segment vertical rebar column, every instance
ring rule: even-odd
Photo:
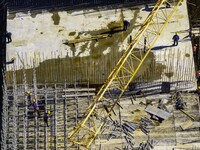
[[[87,103],[89,107],[90,103],[90,97],[89,93],[90,95],[89,86],[90,88],[89,83],[89,79],[87,83],[88,90],[88,94],[87,99],[88,103]],[[89,128],[91,126],[91,122],[89,122]]]
[[[75,116],[76,114],[75,119],[76,122],[75,122],[77,126],[78,120],[78,112],[79,114],[78,109],[78,98],[76,86],[76,81],[74,85],[75,91],[74,89],[75,93],[74,92],[75,96]],[[77,143],[76,148],[79,149],[79,145]]]
[[[25,104],[24,111],[23,126],[23,144],[24,150],[28,149],[27,148],[27,123],[28,109],[28,101],[26,96],[24,96],[24,102]],[[23,75],[24,79],[23,77],[24,89],[24,93],[26,93],[27,89],[27,85],[26,74],[24,64],[23,65]]]
[[[13,65],[13,107],[12,118],[13,116],[12,121],[13,119],[12,123],[13,123],[12,129],[13,127],[12,132],[13,133],[12,140],[12,148],[10,149],[15,150],[17,150],[17,122],[16,115],[18,114],[17,111],[17,85],[16,78],[15,65]]]
[[[36,100],[36,102],[38,102],[37,97],[37,83],[36,76],[35,61],[35,55],[34,53],[33,67],[33,77],[34,91],[34,96]],[[35,119],[34,134],[34,150],[37,150],[37,114],[35,114]]]
[[[54,148],[57,149],[57,89],[55,88],[57,88],[55,83],[54,85],[55,90],[54,93]]]
[[[44,149],[47,150],[47,129],[45,125],[44,128]],[[46,80],[45,83],[45,112],[44,113],[48,112],[47,111],[47,89]]]
[[[3,121],[2,124],[2,136],[1,134],[2,138],[2,142],[1,147],[2,150],[6,150],[8,149],[7,146],[7,142],[6,144],[7,139],[8,127],[8,96],[7,91],[6,78],[4,73],[3,75],[3,104],[2,121]]]
[[[75,122],[77,126],[78,120],[77,121],[78,117],[78,98],[76,88],[76,81],[74,85],[75,90],[73,91],[75,91],[74,96],[75,94],[75,121],[77,122]]]
[[[64,146],[65,150],[67,150],[67,146],[68,142],[67,139],[68,135],[67,128],[67,106],[66,99],[67,101],[66,97],[66,95],[64,98]],[[65,95],[68,94],[66,92],[66,87],[67,89],[66,85],[66,81],[65,79],[65,83],[64,87],[65,91]]]

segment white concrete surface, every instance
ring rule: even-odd
[[[40,59],[43,61],[47,59],[58,58],[58,57],[62,58],[66,56],[75,57],[80,51],[80,47],[85,43],[80,43],[76,44],[76,51],[74,56],[71,49],[69,46],[63,44],[63,40],[71,40],[75,39],[80,32],[89,31],[94,31],[102,29],[108,29],[107,25],[113,21],[120,21],[121,9],[112,9],[114,10],[101,11],[97,11],[93,10],[72,12],[72,13],[66,11],[62,11],[58,12],[60,17],[60,21],[59,25],[54,25],[52,18],[52,13],[44,12],[46,13],[39,14],[34,18],[32,18],[30,13],[28,14],[18,13],[14,19],[8,19],[8,31],[12,32],[12,36],[13,42],[8,45],[7,56],[7,60],[9,60],[13,57],[16,57],[17,65],[19,60],[17,56],[18,52],[21,56],[26,55],[27,58],[24,63],[28,66],[32,66],[31,65],[29,60],[34,58],[34,52],[37,57],[45,56]],[[124,9],[124,13],[125,19],[129,20],[133,18],[135,13],[129,9]],[[90,51],[90,44],[89,44],[86,51],[80,55],[81,57],[88,56]],[[80,34],[80,38],[82,37],[91,36],[84,33]],[[75,35],[69,36],[70,32],[75,32]],[[107,51],[103,51],[104,54],[109,53],[109,46]],[[116,43],[120,45],[122,43]],[[121,49],[118,50],[121,51]]]

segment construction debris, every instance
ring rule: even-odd
[[[181,109],[180,110],[180,111],[190,118],[190,119],[194,121],[196,119],[194,117],[189,114],[185,111]]]
[[[114,128],[113,129],[110,133],[107,139],[108,140],[110,140],[112,138],[118,138],[122,135],[126,141],[127,145],[123,148],[127,150],[129,149],[133,149],[134,148],[133,146],[135,145],[133,133],[135,130],[140,129],[144,134],[148,135],[150,131],[148,129],[154,128],[154,126],[153,122],[149,119],[145,117],[143,119],[142,117],[139,123],[132,122],[125,120],[123,120],[123,124],[121,125],[117,122],[119,121],[114,121],[113,124]],[[151,146],[149,147],[153,147],[152,141],[148,141],[148,144],[143,145],[146,147]]]
[[[165,104],[166,99],[160,99],[158,103],[158,104],[157,108],[161,109],[165,111],[169,112]]]
[[[187,129],[193,125],[193,121],[189,120],[188,120],[181,125],[179,126],[183,129],[181,130],[186,130]]]
[[[181,96],[181,94],[178,90],[178,92],[176,92],[175,98],[176,102],[176,106],[175,104],[177,110],[184,109],[185,109],[186,105],[186,104],[183,100]]]
[[[166,112],[167,111],[162,110],[150,105],[148,105],[145,110],[147,112],[152,115],[156,115],[155,116],[165,120],[169,118],[171,116],[170,113]]]
[[[154,146],[154,142],[152,138],[151,140],[149,136],[147,142],[144,142],[140,143],[139,148],[138,150],[150,150],[154,148],[153,144]]]

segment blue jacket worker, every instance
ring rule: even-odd
[[[124,25],[123,31],[124,30],[125,32],[130,25],[130,22],[129,22],[126,20],[125,19],[123,23]]]
[[[173,36],[172,40],[173,38],[173,42],[174,40],[173,46],[178,46],[179,37],[177,33]]]
[[[37,112],[38,116],[40,116],[40,114],[39,110],[40,112],[38,104],[36,101],[36,99],[33,99],[32,101],[32,105],[34,109],[34,112]]]
[[[6,35],[7,43],[8,43],[12,42],[12,38],[11,37],[12,33],[7,31],[6,30]]]

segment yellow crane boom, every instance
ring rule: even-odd
[[[132,41],[125,51],[113,70],[108,77],[104,84],[99,91],[96,96],[92,99],[91,103],[85,112],[84,119],[79,122],[75,127],[73,131],[69,135],[69,140],[75,144],[77,144],[89,148],[90,146],[105,124],[107,119],[111,117],[112,113],[114,113],[114,108],[116,105],[120,106],[118,102],[131,81],[133,80],[137,73],[139,69],[150,52],[153,46],[166,26],[170,20],[173,14],[177,9],[180,4],[183,0],[158,0],[151,12],[141,26],[141,27],[137,33],[133,38]],[[114,88],[119,90],[118,95],[114,97],[114,95],[110,92]],[[110,95],[111,99],[107,98],[106,95]]]

